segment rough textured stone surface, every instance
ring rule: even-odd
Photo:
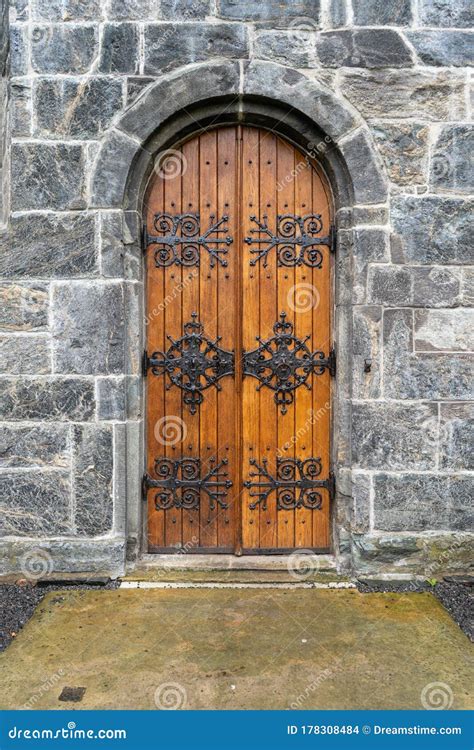
[[[114,278],[141,279],[142,252],[134,246],[125,245],[123,241],[123,215],[121,211],[109,212],[103,211],[100,218],[100,249],[101,271],[104,276]]]
[[[376,140],[380,152],[384,160],[390,180],[399,185],[412,185],[426,182],[426,173],[428,157],[428,145],[429,129],[426,125],[409,123],[408,125],[403,123],[391,124],[381,122],[373,125],[371,130]]]
[[[471,357],[460,354],[413,354],[413,310],[386,310],[384,314],[384,391],[386,397],[400,399],[419,399],[436,400],[440,399],[463,400],[471,400],[474,396],[474,363]]]
[[[312,23],[316,29],[318,24],[320,5],[319,0],[294,0],[290,3],[283,3],[278,0],[272,0],[256,3],[251,0],[218,0],[218,16],[230,20],[243,20],[260,22],[277,26],[290,26],[297,30],[302,27],[307,29]]]
[[[97,268],[97,250],[95,246],[95,224],[93,215],[81,214],[35,214],[12,217],[8,248],[0,254],[0,274],[5,277],[58,278],[68,278],[94,275]]]
[[[74,483],[75,505],[75,520],[76,530],[79,535],[94,537],[105,533],[111,529],[113,512],[112,489],[113,466],[112,435],[111,428],[89,425],[74,428]]]
[[[373,150],[366,132],[358,131],[355,135],[343,141],[340,147],[352,176],[353,186],[357,202],[364,203],[381,203],[385,201],[387,194],[387,186],[380,171],[376,168],[377,156]]]
[[[40,0],[35,0],[31,6],[32,18],[37,21],[52,22],[91,21],[102,20],[102,11],[104,4],[99,0],[48,0],[48,2],[43,2]]]
[[[412,56],[407,46],[400,35],[396,31],[387,29],[366,29],[362,30],[345,30],[322,33],[317,37],[317,52],[322,65],[330,67],[356,67],[360,68],[403,67],[412,65]]]
[[[94,285],[77,283],[73,285],[63,284],[55,286],[53,293],[53,316],[52,329],[54,340],[54,358],[56,371],[69,374],[122,373],[124,366],[124,327],[123,290],[121,284],[100,284]]]
[[[139,72],[139,32],[137,24],[123,23],[118,24],[106,24],[103,31],[99,69],[103,73],[124,73],[135,74]]]
[[[352,439],[353,465],[358,468],[371,469],[382,469],[387,471],[404,470],[402,471],[435,469],[436,455],[436,436],[438,420],[437,404],[424,404],[356,403],[353,407],[353,430]]]
[[[126,417],[126,391],[124,378],[99,378],[97,381],[98,415],[99,420],[116,420],[123,421]]]
[[[367,301],[367,277],[369,264],[374,263],[379,263],[383,264],[389,260],[388,235],[384,230],[373,228],[365,228],[355,230],[354,235],[354,246],[352,249],[354,261],[353,272],[353,290],[352,290],[354,302],[363,303]]]
[[[399,118],[404,119],[411,117],[436,121],[462,119],[465,115],[464,84],[462,77],[445,71],[420,70],[366,71],[343,72],[341,76],[341,92],[365,117]]]
[[[378,474],[374,479],[377,501],[374,506],[374,527],[381,530],[396,531],[408,530],[417,531],[446,529],[461,530],[473,528],[474,514],[472,499],[474,488],[473,476],[441,476],[414,473],[401,475]]]
[[[16,210],[39,209],[43,208],[65,210],[84,208],[84,171],[85,165],[83,148],[79,145],[61,144],[53,145],[47,144],[17,143],[12,145],[12,206]]]
[[[462,199],[441,198],[430,196],[418,198],[411,196],[396,196],[392,203],[392,220],[395,236],[392,241],[392,258],[395,263],[434,264],[460,264],[472,262],[472,248],[474,244],[474,232],[469,218],[472,212],[472,203]]]
[[[438,27],[468,27],[472,25],[472,5],[470,0],[421,0],[419,12],[422,25]]]
[[[157,20],[159,13],[158,3],[153,0],[111,0],[107,13],[110,20],[115,21],[132,21]]]
[[[442,129],[433,151],[431,162],[430,182],[435,191],[444,192],[450,192],[458,194],[471,193],[474,188],[474,161],[472,155],[474,151],[474,129],[468,125],[447,126]]]
[[[461,277],[458,269],[436,268],[418,268],[390,266],[375,266],[369,270],[368,285],[368,300],[372,303],[400,307],[404,306],[415,307],[448,307],[461,304]]]
[[[414,314],[414,341],[415,351],[459,351],[474,352],[474,310],[462,308],[453,310],[416,310]]]
[[[114,115],[121,109],[123,96],[121,82],[103,77],[95,77],[85,82],[71,79],[60,80],[48,79],[40,80],[35,89],[36,115],[36,135],[62,139],[87,139],[96,137],[108,128]]]
[[[7,425],[0,426],[0,468],[28,468],[32,467],[67,468],[70,462],[69,429],[66,425],[43,425],[33,426]]]
[[[0,336],[0,374],[48,374],[51,370],[51,357],[49,337],[37,334],[30,335],[14,335]]]
[[[384,3],[379,0],[352,0],[354,23],[359,26],[388,25],[396,25],[405,26],[410,24],[412,19],[412,13],[410,0],[384,0]]]
[[[35,283],[30,286],[24,284],[10,283],[0,283],[0,331],[38,331],[48,327],[48,315],[49,299],[48,288],[45,284]]]
[[[66,73],[80,74],[88,72],[97,53],[98,37],[97,30],[93,25],[79,25],[60,24],[44,26],[33,26],[31,34],[31,56],[33,68],[37,73]]]
[[[456,31],[444,31],[420,31],[408,33],[408,40],[414,47],[419,58],[427,65],[452,66],[465,66],[473,64],[473,53],[474,37],[472,32]]]
[[[51,377],[44,377],[33,379],[25,377],[13,378],[5,378],[0,381],[0,414],[5,421],[20,421],[24,420],[33,421],[88,421],[94,418],[95,407],[94,384],[90,379]]]
[[[354,308],[353,325],[352,394],[355,399],[366,399],[379,398],[380,393],[382,339],[382,308],[377,306],[358,306]],[[366,360],[370,362],[370,372],[365,372]]]
[[[160,74],[177,66],[219,57],[242,58],[248,57],[248,49],[247,30],[243,25],[237,24],[206,24],[188,23],[184,30],[182,24],[156,25],[148,25],[145,29],[145,48],[144,74]]]
[[[96,176],[91,188],[91,206],[118,207],[122,205],[125,187],[131,164],[136,154],[137,144],[125,135],[112,130],[102,142],[98,157],[103,167]]]
[[[359,533],[368,531],[370,527],[371,505],[372,483],[370,474],[357,471],[352,471],[352,482],[353,512],[352,527],[354,532]]]
[[[474,404],[470,403],[465,404],[459,403],[443,403],[440,407],[440,468],[450,470],[474,470],[474,452],[472,448],[474,441]]]
[[[194,19],[199,20],[204,20],[206,16],[211,15],[210,0],[193,0],[189,3],[183,3],[182,0],[160,0],[160,17],[167,21],[174,21],[181,20],[185,21]]]
[[[28,71],[28,47],[27,34],[25,26],[12,24],[10,31],[10,68],[12,75],[19,76],[26,75]]]
[[[0,536],[23,536],[36,537],[67,534],[71,534],[70,513],[70,496],[69,475],[60,471],[30,471],[23,473],[0,472]]]
[[[281,31],[269,31],[265,30],[258,33],[254,41],[254,53],[255,57],[261,59],[274,60],[279,63],[285,64],[299,68],[305,68],[314,66],[316,60],[313,37],[311,33],[303,32],[298,33]]]
[[[12,134],[17,137],[23,136],[25,137],[30,135],[32,118],[32,97],[31,93],[32,89],[30,84],[17,83],[10,86],[10,125]]]

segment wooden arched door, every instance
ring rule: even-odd
[[[301,548],[325,551],[329,546],[329,514],[333,485],[330,464],[330,378],[334,371],[334,356],[331,346],[330,293],[331,205],[328,187],[318,168],[296,148],[268,130],[230,125],[198,134],[157,162],[146,194],[144,239],[147,280],[146,344],[144,368],[147,378],[147,467],[143,484],[144,499],[148,502],[148,550],[162,551],[259,553],[280,552]]]

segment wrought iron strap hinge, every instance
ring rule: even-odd
[[[154,477],[145,472],[142,481],[142,496],[146,501],[149,489],[155,490],[154,501],[156,510],[168,510],[172,508],[194,510],[199,508],[202,492],[207,496],[210,510],[214,510],[218,507],[225,509],[229,507],[225,499],[232,484],[227,469],[228,459],[218,461],[216,457],[212,457],[203,464],[199,458],[191,457],[176,459],[162,457],[155,460],[154,469]]]
[[[332,255],[336,253],[337,241],[337,234],[336,229],[334,225],[331,225],[329,232],[329,249]]]

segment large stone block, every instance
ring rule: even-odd
[[[416,351],[474,352],[474,309],[459,308],[451,310],[415,310],[414,317],[414,346]]]
[[[49,337],[42,335],[35,334],[19,335],[14,335],[0,336],[0,374],[47,374],[51,372],[51,357]]]
[[[27,26],[24,24],[12,24],[10,27],[10,72],[12,76],[23,76],[28,74],[28,45]]]
[[[347,67],[370,68],[395,67],[408,67],[413,65],[412,54],[399,33],[392,29],[357,29],[326,32],[319,34],[316,41],[317,54],[323,66],[336,68]]]
[[[440,409],[440,468],[444,469],[474,471],[474,403],[442,403]]]
[[[365,131],[358,130],[354,135],[343,141],[340,147],[351,175],[355,201],[362,204],[385,203],[387,196],[387,186],[384,175],[368,135]]]
[[[18,472],[0,472],[0,536],[23,536],[34,537],[67,535],[71,533],[70,510],[71,497],[70,492],[69,475],[61,471],[29,471],[24,473]]]
[[[160,12],[158,3],[154,0],[111,0],[107,9],[107,15],[110,20],[115,21],[135,21],[158,20]]]
[[[108,208],[121,207],[123,202],[124,192],[132,162],[139,149],[138,144],[127,136],[112,129],[102,141],[98,157],[98,167],[95,173],[91,188],[91,206],[96,207],[104,207]]]
[[[0,284],[0,331],[40,331],[47,328],[48,324],[49,292],[47,284],[35,283],[31,285],[4,282]]]
[[[353,313],[353,345],[352,368],[352,396],[356,399],[376,399],[380,397],[381,360],[382,344],[382,308],[375,306],[355,306]],[[370,366],[370,371],[366,371],[366,366]]]
[[[412,13],[410,0],[384,0],[384,3],[379,0],[352,0],[354,24],[358,26],[372,26],[377,25],[386,26],[409,26],[412,20]]]
[[[326,20],[327,24],[330,28],[336,28],[347,25],[348,13],[347,5],[345,0],[329,0],[327,8],[327,16]]]
[[[426,65],[451,66],[468,66],[473,64],[473,55],[474,35],[467,31],[431,31],[408,32],[408,39],[415,49],[420,60]]]
[[[414,473],[397,475],[379,474],[374,476],[374,528],[379,530],[396,531],[457,530],[461,531],[473,528],[474,514],[472,499],[474,492],[474,477],[467,475],[454,475],[450,476]]]
[[[257,33],[254,40],[253,55],[257,59],[273,60],[281,64],[301,68],[316,67],[316,61],[313,34],[301,31],[298,35],[290,31],[282,31],[264,30]]]
[[[32,105],[31,86],[29,82],[10,83],[10,124],[12,137],[27,137],[31,135],[32,112]]]
[[[449,192],[459,194],[465,193],[470,194],[474,188],[474,162],[473,158],[474,146],[474,128],[470,125],[445,126],[441,131],[432,153],[430,175],[430,183],[435,190],[444,193]]]
[[[47,22],[95,21],[96,22],[102,20],[104,4],[101,0],[34,0],[31,4],[32,20]]]
[[[101,268],[102,275],[111,278],[141,279],[142,249],[137,247],[138,243],[124,244],[123,213],[119,211],[102,211],[100,217],[100,246]],[[138,240],[139,230],[134,233],[134,237]]]
[[[365,303],[367,300],[367,276],[370,263],[384,263],[389,261],[388,233],[381,229],[372,228],[354,229],[354,238],[353,257],[354,261],[353,274],[353,298],[347,300],[348,302]]]
[[[18,211],[32,209],[56,209],[63,210],[80,209],[85,207],[84,190],[84,180],[85,160],[82,146],[66,144],[24,143],[14,143],[12,147],[11,169],[12,209]]]
[[[353,403],[352,414],[352,455],[354,468],[381,469],[388,471],[405,470],[434,470],[436,461],[438,414],[437,404],[396,404],[384,402],[374,403]]]
[[[374,304],[399,307],[407,306],[414,307],[449,307],[461,304],[461,272],[457,269],[408,267],[375,265],[370,268],[368,278],[368,301]]]
[[[472,248],[474,244],[474,231],[470,219],[473,204],[467,200],[432,196],[418,197],[401,195],[393,197],[391,211],[393,227],[396,234],[392,241],[392,259],[395,263],[434,264],[472,264]]]
[[[219,17],[235,21],[252,21],[274,26],[290,26],[296,29],[302,28],[307,29],[313,22],[316,29],[319,21],[320,5],[319,0],[293,0],[289,3],[278,0],[266,0],[266,2],[255,2],[251,0],[218,0],[217,12]]]
[[[212,15],[210,4],[210,0],[192,0],[192,2],[184,2],[181,0],[160,0],[160,16],[163,20],[170,21],[176,21],[203,20],[208,16]]]
[[[411,117],[436,121],[464,119],[466,114],[464,82],[462,76],[451,72],[418,69],[414,70],[368,71],[362,70],[350,72],[342,71],[341,78],[340,91],[365,117],[406,119]]]
[[[0,416],[6,421],[89,421],[95,417],[95,405],[94,384],[91,379],[55,377],[42,376],[38,378],[24,377],[0,379]]]
[[[89,539],[85,538],[67,539],[38,539],[34,546],[38,553],[38,560],[51,561],[50,566],[53,578],[60,574],[66,574],[67,578],[78,575],[82,581],[85,577],[91,580],[107,577],[116,578],[125,574],[125,552],[126,542],[123,535],[109,535],[104,538]],[[25,558],[25,554],[31,553],[31,541],[22,539],[3,539],[0,548],[0,573],[23,573],[22,568]]]
[[[69,427],[65,425],[55,425],[45,424],[36,426],[10,425],[1,425],[0,430],[0,468],[20,468],[45,467],[63,469],[68,468],[70,463]]]
[[[53,316],[52,325],[55,368],[57,372],[80,374],[121,374],[124,370],[124,315],[123,288],[121,284],[92,284],[75,283],[74,285],[62,284],[55,286],[53,293]]]
[[[74,477],[75,517],[76,533],[82,536],[97,536],[106,533],[111,530],[113,521],[113,504],[112,489],[113,467],[113,451],[111,427],[105,426],[86,425],[74,428]]]
[[[36,135],[68,139],[74,138],[85,139],[95,138],[108,128],[114,115],[120,110],[123,104],[122,81],[100,77],[94,77],[86,81],[70,79],[43,79],[38,82],[35,92],[36,114]]]
[[[430,27],[468,27],[472,26],[472,3],[468,0],[420,0],[419,16],[421,24]]]
[[[90,214],[34,214],[15,216],[11,218],[11,228],[8,246],[0,255],[0,275],[5,277],[60,278],[91,276],[97,272],[97,254],[94,217]],[[19,297],[18,303],[13,300],[13,304],[42,305],[43,297],[38,297],[38,293],[20,291],[31,287],[18,287],[16,293]],[[31,302],[22,303],[25,295],[35,294]],[[31,289],[40,289],[46,293],[47,287],[34,285]]]
[[[474,307],[474,269],[466,268],[462,272],[462,305],[469,307]]]
[[[33,26],[31,34],[31,58],[33,70],[39,73],[82,74],[88,72],[97,54],[98,40],[97,28],[92,25],[60,24],[44,26]]]
[[[427,179],[428,143],[429,129],[426,125],[397,123],[397,124],[380,122],[373,125],[371,129],[377,143],[378,149],[382,156],[386,166],[390,180],[399,185],[425,184]]]
[[[139,29],[137,24],[129,23],[109,23],[104,26],[102,38],[99,68],[100,72],[105,73],[124,73],[135,74],[139,72]]]
[[[472,357],[460,354],[414,354],[412,329],[413,321],[413,310],[386,310],[384,314],[384,392],[386,397],[397,399],[457,400],[461,401],[474,399],[474,363]]]
[[[370,527],[371,505],[371,495],[372,491],[371,482],[371,477],[370,473],[364,473],[357,471],[351,471],[352,481],[353,514],[352,523],[352,530],[359,533],[369,531]]]
[[[144,69],[144,73],[158,75],[179,66],[202,61],[217,57],[234,59],[248,57],[248,40],[246,27],[241,24],[216,24],[188,23],[184,28],[182,24],[174,24],[158,25],[152,24],[145,26]]]

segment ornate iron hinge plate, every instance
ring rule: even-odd
[[[166,337],[171,341],[171,345],[166,352],[155,351],[150,356],[146,355],[144,366],[145,373],[149,370],[156,376],[167,375],[170,381],[165,388],[170,389],[173,385],[184,391],[183,401],[189,408],[191,414],[195,414],[198,406],[203,402],[203,391],[212,386],[220,390],[219,378],[229,375],[234,375],[234,353],[223,349],[218,346],[221,337],[212,340],[204,334],[204,327],[197,319],[197,313],[193,312],[191,320],[184,325],[184,335],[175,341],[171,336]]]
[[[257,378],[260,382],[257,391],[265,386],[275,391],[274,401],[281,410],[282,415],[286,413],[288,406],[294,402],[293,392],[302,385],[311,390],[311,385],[308,381],[311,374],[320,375],[327,369],[331,374],[335,374],[335,353],[333,349],[327,358],[322,351],[311,352],[306,343],[311,336],[307,335],[304,339],[299,339],[293,335],[294,325],[286,319],[286,313],[281,311],[279,320],[274,324],[273,329],[275,335],[266,341],[256,337],[260,345],[257,349],[243,353],[243,374]]]
[[[160,267],[167,267],[174,264],[185,266],[200,266],[201,250],[206,251],[210,259],[210,267],[213,268],[217,262],[222,266],[227,266],[226,255],[228,251],[228,246],[233,243],[233,238],[229,236],[222,236],[228,234],[226,223],[229,217],[225,214],[217,221],[214,215],[210,216],[210,225],[207,230],[202,231],[199,213],[194,214],[190,213],[173,215],[166,213],[157,213],[153,219],[153,226],[157,234],[152,236],[144,227],[144,245],[145,249],[152,245],[156,245],[154,252],[155,266]]]
[[[323,226],[321,215],[312,213],[304,216],[289,214],[277,215],[277,228],[275,233],[268,227],[268,216],[264,214],[262,223],[256,216],[250,216],[250,221],[254,223],[257,228],[250,229],[250,234],[255,236],[247,236],[244,241],[253,248],[249,251],[256,256],[250,260],[250,265],[253,266],[263,259],[263,266],[267,267],[269,254],[275,247],[277,254],[277,262],[278,266],[292,267],[304,265],[313,268],[322,268],[323,257],[320,247],[327,246],[333,251],[334,239],[334,231],[332,227],[327,236],[322,236]]]
[[[208,496],[210,510],[214,510],[218,505],[225,510],[229,506],[224,500],[228,490],[232,485],[232,481],[228,479],[228,472],[222,469],[228,464],[227,459],[223,459],[219,462],[213,457],[208,460],[208,467],[203,471],[201,460],[197,458],[186,457],[181,459],[159,458],[155,460],[154,470],[155,478],[145,473],[142,484],[142,492],[145,500],[149,489],[156,488],[157,492],[154,497],[155,506],[156,510],[168,510],[172,508],[192,510],[200,508],[200,500],[202,491]]]
[[[334,474],[330,473],[328,479],[318,479],[322,469],[321,459],[312,457],[307,459],[277,458],[276,467],[276,476],[272,475],[268,468],[268,461],[265,457],[260,465],[255,459],[251,459],[249,463],[257,469],[249,472],[250,479],[244,482],[244,486],[250,490],[249,496],[256,499],[248,505],[252,510],[260,505],[263,510],[267,510],[267,501],[274,492],[276,496],[277,510],[291,510],[299,508],[318,510],[322,508],[322,497],[320,489],[328,490],[331,500],[334,496],[335,488]]]

